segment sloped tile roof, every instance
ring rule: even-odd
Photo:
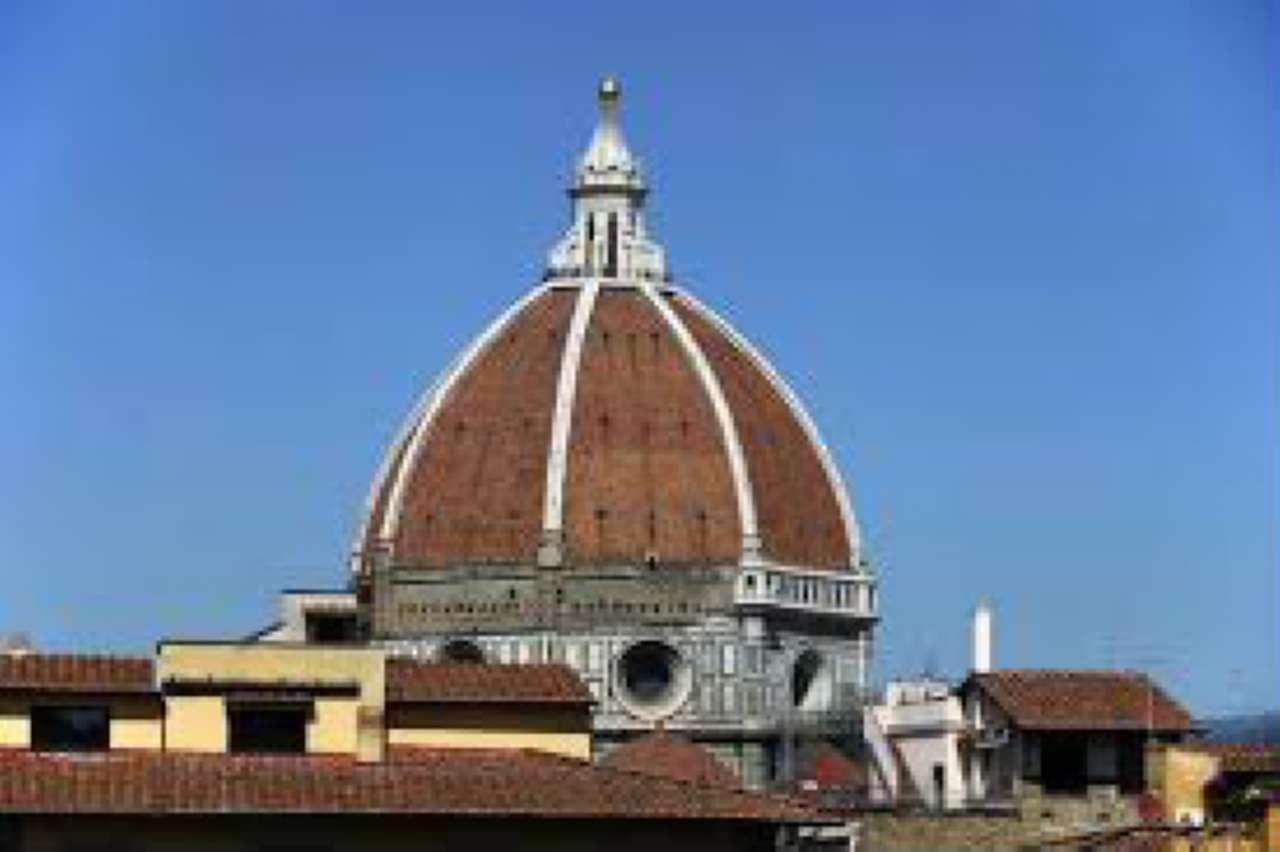
[[[28,691],[90,693],[155,693],[152,659],[147,658],[88,655],[38,654],[0,654],[0,691]]]
[[[437,662],[422,662],[405,659],[388,659],[386,673],[387,702],[444,702],[473,703],[477,702],[590,704],[593,699],[588,689],[569,667],[558,664],[530,664],[508,665]]]
[[[739,779],[733,771],[705,748],[684,738],[660,730],[643,736],[624,744],[608,754],[603,761],[604,766],[657,777],[675,779],[691,783],[735,789],[740,787]]]
[[[1187,731],[1193,726],[1188,710],[1169,696],[1145,674],[1132,671],[1108,670],[1007,669],[971,675],[966,685],[974,685],[983,690],[1022,728],[1046,730],[1132,730]]]
[[[0,813],[113,814],[378,813],[507,817],[518,816],[577,818],[644,818],[786,822],[821,822],[813,810],[787,799],[633,773],[533,751],[485,749],[444,749],[395,747],[382,763],[360,763],[350,757],[204,754],[172,752],[113,752],[77,755],[0,750]]]

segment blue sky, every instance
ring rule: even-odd
[[[3,3],[0,17],[0,629],[28,629],[43,647],[145,651],[159,635],[239,635],[270,619],[279,587],[341,584],[345,546],[381,450],[423,386],[488,319],[532,284],[566,217],[566,173],[594,123],[593,86],[605,70],[623,77],[625,128],[652,175],[654,227],[680,278],[765,349],[808,404],[843,467],[884,585],[880,676],[965,669],[968,611],[981,594],[994,599],[1000,665],[1148,667],[1201,713],[1275,707],[1280,656],[1276,519],[1280,5],[1261,2],[1008,2],[976,3],[648,4],[610,9],[599,4],[247,3]]]

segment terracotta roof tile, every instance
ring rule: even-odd
[[[147,658],[88,655],[36,654],[0,654],[0,691],[47,691],[89,693],[155,693],[152,661]]]
[[[214,755],[171,752],[110,752],[83,756],[0,750],[0,813],[108,813],[131,814],[202,813],[391,813],[414,814],[819,822],[815,811],[790,800],[626,772],[547,754],[514,750],[398,748],[389,749],[387,762],[363,764],[347,757]]]
[[[558,664],[531,664],[509,665],[435,662],[423,662],[405,659],[388,659],[386,675],[387,701],[392,702],[489,702],[590,704],[593,699],[587,688],[569,667]]]
[[[735,479],[717,412],[684,346],[660,312],[636,288],[605,286],[599,292],[583,337],[565,463],[562,525],[566,568],[643,563],[653,554],[664,565],[736,564],[742,554],[742,531]],[[427,407],[388,451],[373,488],[357,556],[362,571],[371,571],[380,553],[395,567],[442,568],[465,565],[534,563],[540,545],[552,428],[559,403],[559,377],[579,290],[568,286],[535,294],[452,380],[438,408]],[[853,556],[838,493],[801,415],[764,370],[713,317],[688,298],[667,296],[721,386],[741,443],[758,517],[764,554],[784,564],[847,569]],[[391,541],[380,538],[387,521],[394,521]],[[394,507],[390,496],[400,481],[401,499]],[[409,434],[421,434],[411,452]]]
[[[710,401],[680,343],[658,313],[636,288],[609,289],[597,298],[584,344],[574,405],[565,482],[564,524],[567,558],[571,565],[642,564],[651,553],[664,565],[734,564],[741,554],[742,540],[734,483],[718,420]]]
[[[718,330],[702,310],[687,299],[673,296],[672,305],[701,347],[720,384],[737,425],[750,476],[764,553],[779,563],[831,568],[848,568],[852,556],[834,488],[825,471],[817,449],[787,401],[774,388],[768,377],[732,339]]]
[[[664,731],[657,731],[624,744],[607,755],[603,761],[603,765],[616,769],[703,785],[735,789],[741,786],[735,773],[705,748],[682,737],[672,735]]]
[[[402,510],[392,546],[392,560],[398,564],[433,567],[481,563],[496,564],[533,562],[540,537],[551,421],[561,357],[574,304],[574,292],[553,289],[530,302],[460,376],[429,426],[418,457],[399,452],[395,471],[406,476]],[[394,473],[375,502],[372,522],[380,527]]]
[[[968,683],[979,686],[1023,729],[1134,730],[1189,731],[1193,723],[1188,711],[1169,696],[1144,674],[1132,671],[1096,670],[1011,669],[971,675]]]

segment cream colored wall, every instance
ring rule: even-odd
[[[591,735],[588,715],[580,708],[515,706],[489,707],[474,705],[401,705],[388,715],[388,744],[458,748],[528,748],[585,760],[591,758]]]
[[[394,745],[427,746],[445,748],[492,748],[529,749],[552,753],[583,760],[589,760],[591,756],[591,739],[589,734],[575,734],[517,731],[436,728],[416,729],[399,728],[388,731],[388,743]]]
[[[162,747],[163,726],[161,705],[152,698],[122,697],[105,698],[51,692],[43,694],[0,700],[0,747],[30,748],[31,742],[30,713],[33,704],[107,705],[109,712],[110,723],[109,740],[111,749],[158,749]]]
[[[226,707],[223,696],[173,696],[167,699],[169,711],[166,721],[166,748],[170,750],[209,752],[224,752],[229,748]],[[359,704],[355,698],[335,698],[321,697],[315,701],[313,714],[307,725],[307,751],[311,753],[331,753],[354,754],[357,747],[357,715]]]
[[[1149,788],[1161,801],[1169,818],[1179,822],[1185,820],[1198,823],[1206,817],[1204,787],[1218,772],[1220,762],[1217,756],[1192,749],[1186,749],[1175,746],[1160,746],[1148,749],[1147,758]]]
[[[166,749],[179,751],[224,752],[227,748],[227,733],[225,704],[221,696],[171,696],[166,698],[166,713],[164,723],[164,741]]]
[[[323,647],[281,644],[253,644],[165,643],[160,647],[157,663],[161,683],[174,679],[215,684],[222,683],[357,685],[357,696],[318,696],[307,729],[308,752],[357,754],[372,761],[381,757],[385,673],[384,654],[380,649]],[[167,696],[169,714],[166,724],[167,748],[206,751],[227,750],[226,708],[222,696]],[[378,731],[362,730],[376,725]]]
[[[110,749],[161,749],[163,744],[163,723],[160,718],[150,719],[117,719],[113,717],[110,724]]]
[[[161,683],[174,678],[231,682],[298,682],[340,684],[355,682],[359,685],[362,703],[382,705],[385,686],[384,654],[380,649],[276,644],[211,643],[163,643],[158,652],[157,667]]]
[[[30,743],[29,703],[9,700],[0,700],[0,748],[28,748]]]
[[[111,748],[164,748],[164,720],[160,714],[160,707],[156,706],[156,714],[150,716],[136,715],[118,716],[111,712]]]
[[[110,702],[110,749],[161,749],[163,745],[163,705],[152,697],[144,698],[121,699]]]
[[[359,702],[353,698],[326,698],[315,700],[313,715],[307,726],[307,751],[313,753],[355,753],[357,749],[357,734]]]

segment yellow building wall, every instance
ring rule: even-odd
[[[165,643],[160,646],[157,665],[162,683],[174,679],[208,684],[215,692],[218,684],[306,685],[357,686],[357,696],[316,696],[307,729],[308,752],[358,754],[365,759],[380,759],[383,739],[381,728],[385,685],[384,653],[380,649],[319,647],[302,645],[218,643]],[[220,695],[184,696],[167,696],[166,747],[202,751],[227,751],[226,704]],[[360,729],[377,726],[377,732]]]
[[[89,695],[78,695],[52,692],[0,700],[0,748],[31,748],[30,714],[32,705],[107,705],[110,720],[109,745],[110,749],[161,749],[163,740],[162,705],[153,698],[119,697],[106,699]]]
[[[27,703],[3,699],[0,703],[0,748],[28,748],[30,744],[30,734],[29,707]]]
[[[206,752],[225,752],[227,748],[227,733],[225,703],[221,696],[171,696],[166,698],[166,714],[164,724],[164,743],[167,750]]]
[[[110,725],[110,749],[145,749],[160,750],[163,744],[163,723],[160,718],[150,719],[120,719],[112,718]]]
[[[163,643],[158,651],[157,668],[161,683],[175,678],[216,682],[225,682],[346,684],[354,682],[359,686],[361,703],[382,705],[385,687],[384,653],[380,649],[278,644],[210,643]]]
[[[110,749],[161,749],[163,745],[163,705],[155,698],[127,698],[110,701]]]
[[[167,699],[169,711],[165,724],[165,747],[171,750],[207,752],[225,752],[229,749],[226,703],[222,696],[173,696]],[[322,697],[315,700],[313,714],[307,725],[307,752],[354,754],[357,747],[357,715],[359,704],[354,698],[332,698]],[[115,745],[115,728],[113,723],[113,749]],[[160,748],[158,736],[154,747]]]
[[[493,748],[532,749],[584,760],[591,759],[591,739],[588,715],[582,710],[565,708],[460,706],[442,705],[402,705],[388,713],[388,744],[456,748]]]
[[[357,749],[358,715],[359,703],[355,698],[333,698],[321,697],[315,701],[313,714],[307,726],[307,752],[312,753],[337,753],[348,754],[355,753]]]

